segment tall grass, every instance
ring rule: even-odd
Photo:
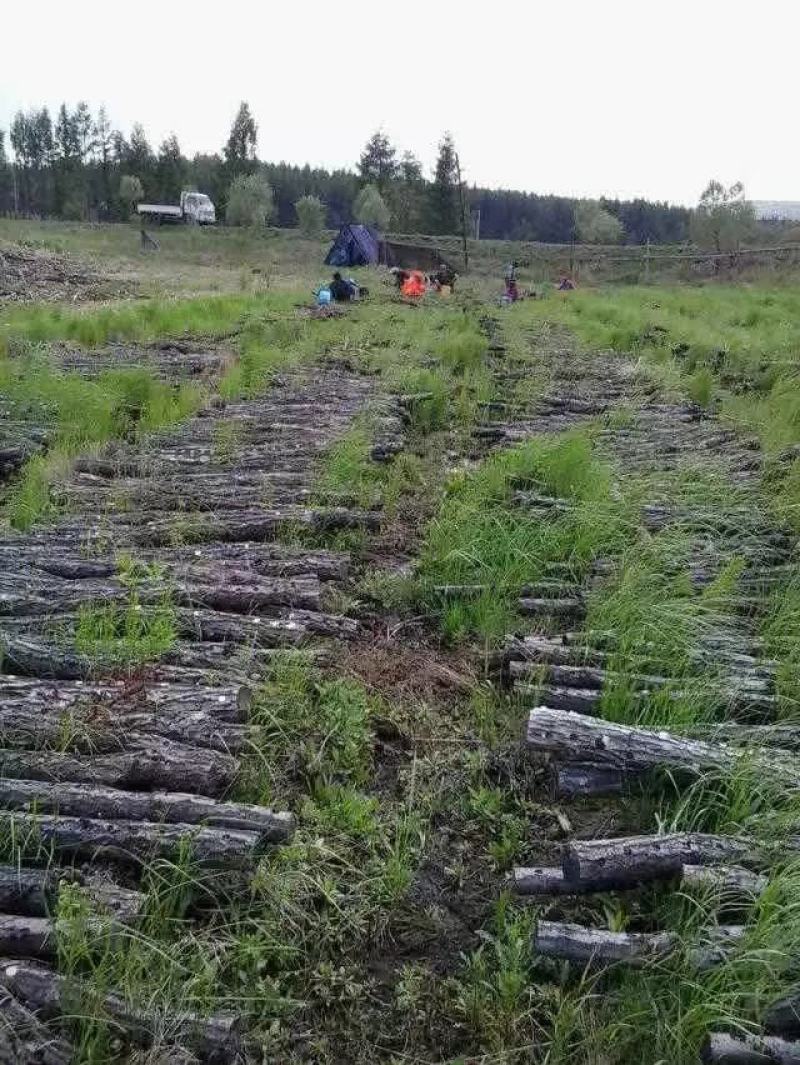
[[[437,517],[429,524],[420,557],[420,592],[425,602],[439,614],[449,636],[456,636],[474,632],[491,639],[510,631],[518,619],[516,602],[524,586],[550,575],[550,566],[558,562],[578,581],[599,553],[622,548],[628,535],[626,516],[612,498],[610,469],[593,456],[588,436],[571,433],[550,443],[532,442],[495,454],[474,471],[453,477]],[[533,516],[513,500],[514,492],[525,488],[571,500],[574,508],[550,517]],[[440,600],[436,588],[443,585],[478,586],[478,594]]]

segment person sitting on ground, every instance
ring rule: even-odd
[[[427,287],[424,274],[418,270],[413,270],[408,275],[402,286],[401,292],[405,297],[414,299],[419,298],[425,295]]]
[[[504,298],[509,302],[515,302],[522,298],[515,278],[509,278],[506,280],[505,293]]]
[[[561,277],[561,279],[557,287],[559,291],[570,291],[576,288],[574,281],[569,276],[565,275]]]
[[[328,287],[334,301],[339,302],[349,302],[352,298],[352,289],[350,284],[342,278],[341,273],[337,271],[333,274],[333,278]]]
[[[452,267],[442,262],[438,268],[435,275],[438,281],[440,288],[448,288],[453,292],[455,284],[457,276]]]

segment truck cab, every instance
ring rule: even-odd
[[[203,193],[192,191],[183,191],[181,195],[180,206],[185,221],[198,224],[215,224],[216,220],[215,207],[209,196]]]

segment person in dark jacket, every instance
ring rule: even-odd
[[[328,287],[331,293],[333,300],[337,302],[349,302],[352,298],[353,293],[350,283],[344,280],[338,271],[333,274],[333,279]]]

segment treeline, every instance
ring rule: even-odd
[[[479,226],[481,238],[565,243],[582,238],[580,221],[581,202],[570,198],[473,187],[463,185],[457,151],[450,135],[443,136],[434,173],[427,180],[418,159],[411,152],[399,153],[381,131],[369,138],[355,170],[327,170],[257,160],[257,126],[247,104],[243,103],[233,121],[229,137],[219,153],[185,156],[174,133],[154,149],[140,124],[134,124],[128,135],[115,128],[103,107],[94,116],[82,101],[73,110],[62,103],[54,119],[46,107],[16,114],[8,131],[0,131],[0,213],[73,220],[124,221],[135,207],[135,200],[176,203],[184,187],[209,193],[222,219],[235,178],[256,173],[272,187],[272,223],[286,228],[299,224],[295,205],[302,197],[316,196],[324,206],[325,223],[331,228],[352,220],[374,221],[396,232],[454,233]],[[678,242],[687,239],[691,211],[660,202],[601,200],[592,208],[616,223],[595,228],[627,243]],[[380,208],[374,216],[357,217],[367,201],[375,212],[376,198]],[[364,187],[379,195],[364,200]]]

